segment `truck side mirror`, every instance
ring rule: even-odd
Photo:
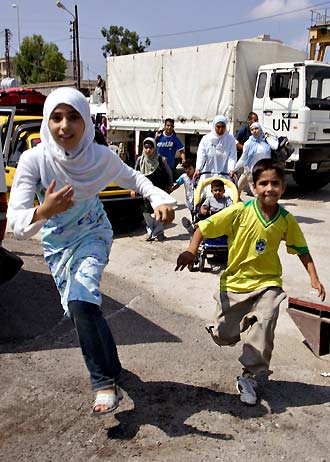
[[[293,71],[291,80],[290,97],[292,99],[297,98],[299,95],[299,74],[298,72],[294,72]]]

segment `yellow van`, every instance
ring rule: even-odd
[[[35,146],[40,142],[40,128],[42,117],[35,118],[31,116],[17,116],[20,117],[26,117],[26,119],[17,120],[15,128],[13,131],[12,141],[9,154],[6,163],[5,174],[8,193],[9,195],[19,159],[22,152]],[[132,222],[137,223],[142,220],[142,199],[140,196],[136,197],[131,197],[131,191],[120,187],[114,183],[110,183],[104,190],[100,192],[99,196],[109,217],[109,219],[116,223],[129,220]],[[29,120],[27,117],[31,117]]]

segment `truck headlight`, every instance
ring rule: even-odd
[[[310,140],[315,140],[315,132],[308,132],[308,134],[307,139]]]

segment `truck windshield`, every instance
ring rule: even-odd
[[[314,66],[306,66],[306,104],[310,109],[325,110],[330,110],[330,67]]]

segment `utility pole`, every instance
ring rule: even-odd
[[[57,7],[65,10],[71,15],[73,19],[69,24],[72,25],[72,29],[69,30],[72,32],[73,46],[73,67],[74,79],[76,82],[77,88],[80,89],[80,83],[81,78],[80,73],[80,61],[79,42],[78,19],[78,9],[76,4],[75,7],[75,15],[69,10],[66,7],[62,2],[58,0],[56,3]]]
[[[9,50],[10,34],[11,36],[10,30],[6,28],[5,31],[5,55],[6,69],[7,77],[11,77],[11,72],[10,59]]]
[[[76,82],[77,80],[77,72],[76,53],[76,48],[75,29],[75,21],[73,20],[74,21],[70,21],[70,27],[71,25],[70,31],[72,34],[71,39],[72,37],[72,60],[73,74],[73,78]]]
[[[81,84],[80,65],[80,60],[79,41],[78,21],[78,9],[76,4],[75,6],[75,21],[74,19],[75,25],[75,30],[76,50],[76,56],[77,76],[77,87],[79,91],[80,89]]]

